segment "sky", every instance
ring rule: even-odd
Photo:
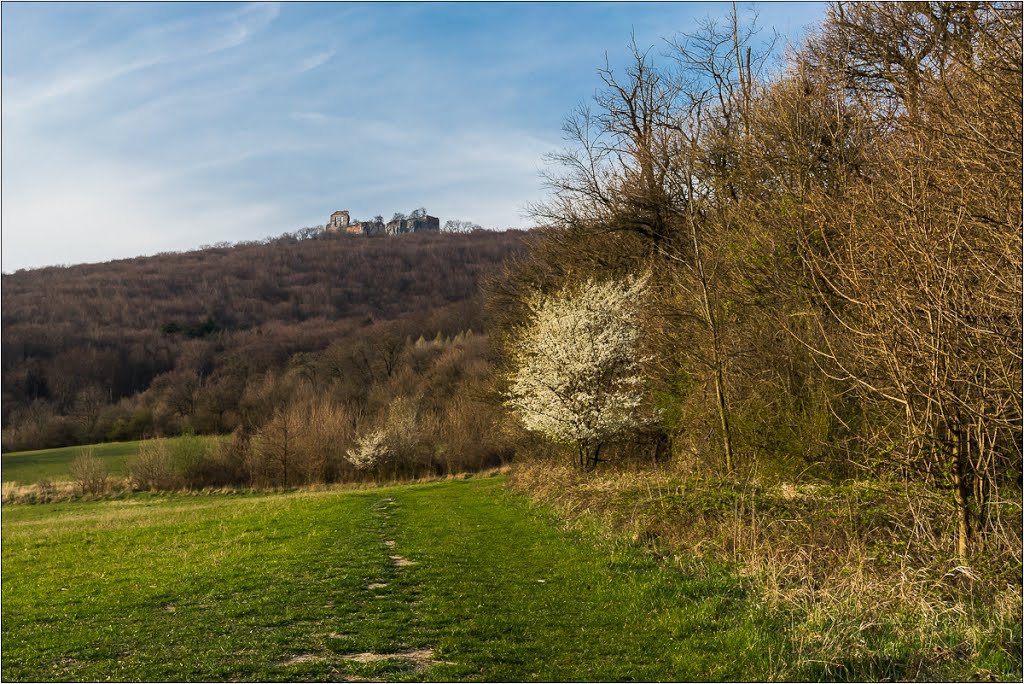
[[[667,40],[694,29],[697,19],[729,13],[724,3],[3,3],[0,12],[2,87],[2,270],[101,261],[266,237],[325,223],[330,213],[341,208],[362,219],[425,207],[441,220],[466,219],[490,228],[529,227],[526,206],[543,198],[544,156],[563,146],[560,123],[576,105],[591,99],[599,86],[598,66],[626,64],[631,33],[640,46],[662,51]],[[740,3],[741,12],[757,11],[760,25],[795,43],[824,13],[821,3]]]

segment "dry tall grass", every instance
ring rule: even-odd
[[[287,487],[283,486],[260,487],[246,486],[214,486],[199,488],[190,488],[179,482],[178,488],[153,491],[154,496],[211,496],[255,493],[322,492],[375,489],[385,487],[486,478],[508,475],[511,471],[511,466],[504,465],[471,472],[457,472],[444,475],[426,475],[422,476],[368,479],[329,483],[317,483]],[[45,480],[29,485],[20,485],[14,482],[3,482],[0,502],[4,505],[25,505],[119,499],[136,495],[140,490],[130,477],[108,478],[108,488],[100,495],[84,494],[77,482],[69,481],[52,482]]]
[[[928,679],[964,675],[996,679],[1021,669],[1021,501],[1003,503],[1009,509],[1003,519],[1017,521],[990,535],[969,568],[958,561],[949,499],[915,484],[877,481],[843,482],[766,483],[751,479],[742,483],[695,474],[676,464],[643,467],[635,465],[589,473],[540,461],[515,465],[509,486],[554,507],[571,522],[596,521],[602,529],[645,545],[685,571],[697,572],[727,564],[751,582],[758,607],[786,624],[795,658],[779,665],[779,677],[806,678]]]

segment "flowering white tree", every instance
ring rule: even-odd
[[[346,459],[359,471],[371,471],[377,469],[387,462],[390,456],[390,450],[387,443],[387,435],[384,430],[378,429],[369,432],[359,437],[354,447],[346,451]]]
[[[419,436],[419,425],[416,402],[409,397],[399,397],[388,406],[387,417],[382,426],[367,432],[358,437],[353,447],[347,450],[345,457],[358,471],[379,473],[389,467],[395,469],[403,465],[412,465],[411,458],[414,454]]]
[[[647,277],[602,282],[588,281],[566,288],[552,296],[536,295],[529,303],[530,317],[514,338],[513,363],[506,405],[515,411],[527,429],[541,433],[553,441],[576,448],[577,463],[582,467],[596,467],[601,449],[608,440],[650,423],[654,416],[646,404],[637,346],[639,335],[637,322],[638,304],[643,296]]]

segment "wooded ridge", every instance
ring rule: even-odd
[[[265,244],[247,244],[92,264],[21,271],[2,275],[4,449],[35,448],[174,433],[183,428],[181,420],[197,406],[210,404],[211,414],[189,427],[206,432],[230,431],[238,424],[223,415],[237,404],[247,381],[271,369],[281,369],[295,353],[319,351],[333,344],[355,353],[364,345],[379,344],[382,336],[404,338],[482,330],[479,283],[508,256],[522,250],[524,233],[477,231],[464,234],[411,234],[400,240],[363,240],[329,234],[310,239],[281,238]],[[148,389],[164,397],[168,414],[179,418],[153,423],[148,412],[137,413],[132,400]]]

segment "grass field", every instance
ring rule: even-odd
[[[42,450],[4,453],[0,458],[0,467],[3,482],[13,482],[20,485],[33,484],[41,480],[59,481],[71,479],[69,467],[74,458],[84,451],[91,450],[95,456],[106,462],[109,474],[116,476],[127,476],[129,460],[137,454],[139,441],[129,441],[57,448]],[[173,442],[176,438],[168,438]]]
[[[158,496],[99,502],[5,507],[3,531],[3,668],[5,680],[320,680],[346,678],[401,680],[744,680],[769,678],[780,659],[783,639],[767,625],[751,623],[742,590],[728,577],[698,580],[664,568],[629,545],[612,547],[585,534],[560,530],[553,516],[504,491],[502,477],[348,492],[306,492],[268,495]]]

